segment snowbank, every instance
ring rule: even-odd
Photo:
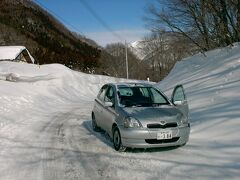
[[[24,86],[27,92],[29,88],[32,92],[38,92],[40,96],[41,94],[44,95],[43,90],[44,88],[46,93],[50,93],[53,91],[58,91],[58,93],[62,93],[61,96],[73,96],[73,99],[76,93],[84,98],[92,100],[97,94],[102,85],[106,83],[124,81],[124,79],[112,78],[112,77],[97,75],[92,75],[70,70],[70,69],[62,65],[58,64],[42,65],[40,66],[32,64],[26,64],[11,62],[0,62],[0,80],[5,80],[18,83],[24,83],[22,84],[14,84],[17,86]],[[6,89],[6,84],[4,84],[0,91]],[[16,91],[16,89],[12,89],[12,91]],[[9,84],[13,85],[12,83]],[[11,93],[11,91],[8,92]]]

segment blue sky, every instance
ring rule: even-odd
[[[143,21],[144,11],[144,7],[150,2],[154,0],[143,0],[33,0],[37,3],[52,14],[70,29],[84,35],[94,40],[99,44],[103,46],[107,44],[126,40],[129,43],[140,39],[149,32],[145,27],[145,22]],[[98,21],[90,11],[92,8],[94,14],[99,16],[98,17],[107,24],[107,28]],[[116,37],[111,31],[112,30],[116,35],[121,37]],[[86,1],[87,5],[84,3]],[[88,8],[90,5],[90,10]]]

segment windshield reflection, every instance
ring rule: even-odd
[[[132,87],[119,87],[118,90],[118,94],[119,104],[124,107],[134,107],[132,106],[140,107],[157,106],[162,105],[166,105],[170,104],[168,100],[163,96],[161,92],[156,89],[152,87],[138,87],[134,86]]]

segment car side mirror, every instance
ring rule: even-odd
[[[112,107],[113,105],[113,103],[111,102],[106,102],[104,103],[105,107]]]

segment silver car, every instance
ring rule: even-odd
[[[190,123],[188,117],[188,105],[182,84],[177,86],[176,85],[170,101],[161,91],[150,84],[136,83],[116,83],[114,84],[107,84],[102,87],[95,101],[92,113],[92,124],[93,130],[97,131],[100,129],[106,131],[113,140],[114,148],[118,151],[125,151],[127,147],[136,148],[147,148],[173,146],[181,146],[186,144],[189,138],[190,128]]]

